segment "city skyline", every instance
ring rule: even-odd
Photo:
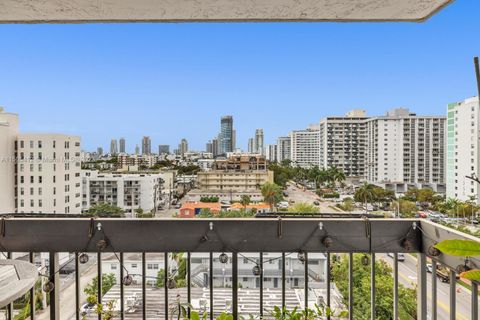
[[[22,115],[21,130],[29,132],[61,132],[82,136],[85,150],[95,150],[100,144],[106,151],[111,137],[125,137],[129,153],[144,135],[149,135],[154,143],[175,146],[182,137],[188,138],[191,149],[202,149],[217,133],[218,119],[227,113],[235,118],[238,146],[247,150],[247,141],[257,127],[265,130],[265,144],[273,143],[277,137],[287,135],[290,130],[298,130],[328,115],[341,115],[349,110],[358,108],[367,109],[370,116],[381,115],[386,110],[398,107],[410,108],[419,114],[442,115],[447,104],[476,95],[472,58],[480,52],[480,44],[474,41],[480,22],[476,17],[480,3],[472,1],[458,1],[423,24],[400,23],[386,24],[287,24],[144,24],[41,25],[0,25],[0,46],[10,49],[0,51],[0,103],[5,109]],[[37,52],[34,56],[25,56],[25,52]],[[210,46],[202,45],[209,40]]]

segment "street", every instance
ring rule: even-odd
[[[417,262],[416,258],[408,254],[405,255],[406,261],[398,263],[399,269],[399,282],[406,287],[411,288],[415,287],[417,283]],[[449,295],[450,285],[447,283],[443,283],[437,277],[437,319],[442,320],[446,320],[450,319]],[[470,319],[470,310],[471,292],[465,288],[458,284],[457,285],[456,306],[457,310],[456,319],[461,320],[466,320]],[[427,298],[429,302],[428,307],[428,313],[430,316],[432,311],[431,298],[432,274],[427,273]],[[377,256],[388,263],[393,268],[393,259],[386,254],[378,254]]]

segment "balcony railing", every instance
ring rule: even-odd
[[[228,273],[232,278],[231,289],[220,289],[231,291],[231,313],[236,320],[239,316],[239,255],[247,253],[258,253],[258,274],[254,275],[259,278],[258,309],[255,315],[264,315],[264,258],[264,253],[278,253],[280,257],[281,283],[279,291],[279,307],[287,305],[286,281],[289,272],[285,266],[286,254],[300,252],[307,257],[304,261],[303,307],[308,307],[312,271],[309,266],[308,254],[323,253],[326,257],[326,286],[325,305],[330,307],[332,303],[332,291],[330,269],[332,254],[345,253],[349,260],[349,287],[348,304],[349,318],[353,319],[354,298],[353,285],[353,253],[368,254],[373,265],[378,254],[393,253],[393,318],[399,319],[399,272],[398,253],[414,253],[417,260],[417,319],[437,319],[437,275],[432,271],[430,294],[427,293],[427,259],[431,259],[433,271],[438,264],[450,269],[450,298],[449,307],[450,319],[456,319],[456,272],[458,266],[468,264],[472,267],[480,267],[480,262],[473,258],[465,259],[446,255],[432,256],[431,247],[442,240],[451,239],[478,239],[428,221],[413,219],[332,219],[302,218],[224,219],[96,219],[74,218],[27,218],[5,217],[1,221],[0,250],[8,253],[9,258],[15,252],[28,252],[30,261],[34,260],[34,253],[49,252],[49,279],[55,287],[49,294],[49,305],[50,319],[60,319],[60,304],[59,252],[75,252],[75,319],[81,319],[80,255],[85,252],[97,254],[97,274],[102,275],[102,255],[118,253],[120,280],[126,276],[123,266],[124,253],[141,252],[141,290],[142,296],[140,318],[147,319],[147,278],[146,259],[148,253],[164,253],[164,269],[168,270],[168,253],[177,252],[187,253],[186,301],[192,303],[192,285],[199,282],[197,268],[207,272],[209,285],[207,295],[210,320],[215,316],[214,304],[214,284],[214,253],[227,253],[231,258],[232,269]],[[478,319],[478,283],[471,283],[470,319]],[[169,297],[168,272],[165,271],[163,305],[164,309],[156,318],[169,319]],[[196,253],[209,253],[208,264],[192,269],[191,258]],[[371,318],[375,319],[376,302],[375,293],[375,268],[371,268]],[[118,318],[126,318],[125,301],[125,283],[119,283],[120,308]],[[98,303],[103,302],[101,275],[98,282]],[[9,305],[7,315],[8,320],[13,319],[13,306]],[[35,306],[31,304],[31,314],[35,316]],[[35,291],[31,289],[30,297],[35,300]],[[190,278],[191,270],[196,272]]]

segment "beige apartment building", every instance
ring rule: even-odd
[[[243,171],[231,171],[213,170],[211,171],[198,173],[197,183],[198,189],[205,191],[229,191],[233,192],[256,191],[260,190],[261,186],[266,183],[273,183],[273,172],[268,170],[256,171],[251,171],[247,170]]]

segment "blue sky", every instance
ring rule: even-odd
[[[20,113],[21,131],[49,131],[81,135],[84,149],[94,150],[98,146],[107,147],[111,138],[126,136],[128,149],[132,151],[143,135],[151,135],[153,150],[159,144],[177,145],[181,138],[187,138],[192,149],[203,149],[206,142],[218,133],[221,115],[233,114],[237,133],[238,144],[245,148],[256,127],[263,128],[267,144],[295,129],[301,129],[327,115],[340,115],[353,108],[365,108],[370,115],[378,115],[393,107],[408,107],[419,114],[444,114],[447,103],[477,95],[472,57],[480,54],[480,1],[458,0],[425,23],[358,23],[354,24],[312,23],[162,24],[9,25],[0,25],[0,105],[10,112]]]

